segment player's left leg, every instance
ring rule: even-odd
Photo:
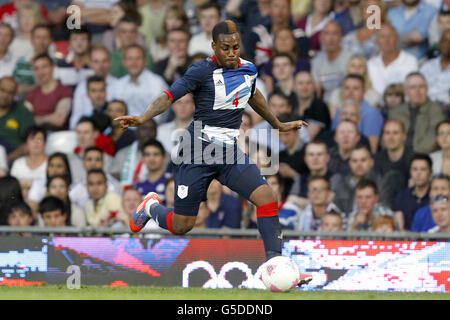
[[[239,194],[246,199],[250,201],[256,206],[257,220],[257,226],[262,238],[267,259],[281,255],[282,239],[281,227],[278,216],[278,202],[277,197],[265,180],[257,167],[254,163],[247,163],[245,164],[233,164],[224,166],[223,170],[217,178],[220,182]]]

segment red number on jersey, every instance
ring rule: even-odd
[[[232,103],[234,105],[236,106],[234,107],[237,107],[239,103],[238,97],[239,91],[237,93],[236,91],[235,98]]]

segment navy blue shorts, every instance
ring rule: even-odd
[[[226,186],[248,200],[253,191],[263,184],[268,184],[256,165],[251,159],[239,149],[237,152],[241,161],[229,164],[208,164],[202,163],[198,164],[192,163],[187,164],[183,163],[173,166],[173,171],[175,184],[174,213],[186,216],[196,216],[201,202],[206,200],[207,191],[211,181],[216,178],[221,184]]]

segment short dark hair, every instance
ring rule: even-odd
[[[298,117],[296,116],[292,113],[283,113],[279,115],[277,117],[280,122],[290,122],[298,120]]]
[[[215,2],[211,1],[197,7],[197,12],[198,12],[212,8],[216,9],[220,18],[221,15],[221,8],[219,4]]]
[[[178,27],[176,28],[175,28],[168,30],[166,35],[166,39],[168,39],[169,35],[174,32],[181,32],[187,35],[188,42],[190,40],[191,36],[190,32],[185,28],[183,27]]]
[[[136,18],[129,16],[125,16],[123,17],[118,21],[117,26],[122,23],[132,23],[136,25],[137,26],[139,26],[139,22]]]
[[[310,145],[316,144],[314,145],[320,145],[324,146],[327,153],[329,153],[329,149],[327,143],[325,141],[318,138],[315,138],[315,139],[307,143],[305,147],[305,151],[306,153],[306,148]]]
[[[320,181],[325,181],[327,183],[327,187],[329,190],[331,186],[330,183],[329,178],[328,180],[326,176],[315,175],[311,176],[310,176],[307,181],[307,183],[308,187],[310,183],[315,181],[322,180]]]
[[[101,169],[92,169],[87,172],[87,177],[89,177],[89,175],[94,174],[99,174],[103,175],[103,176],[106,182],[107,180],[107,178],[105,172]]]
[[[93,82],[102,82],[106,84],[105,79],[104,77],[97,75],[93,75],[89,77],[88,76],[87,83],[87,88],[89,88],[89,85]]]
[[[142,150],[142,153],[147,147],[152,146],[157,148],[161,151],[162,155],[165,155],[165,151],[164,147],[161,142],[155,139],[150,139],[144,143],[141,150]]]
[[[111,100],[107,103],[107,107],[108,106],[113,103],[118,103],[122,104],[125,108],[125,113],[128,114],[128,108],[127,103],[123,100],[117,99],[113,99]]]
[[[32,29],[31,34],[34,35],[35,31],[39,29],[46,29],[49,33],[51,38],[52,36],[51,29],[49,25],[42,23],[38,23],[40,24],[36,24]]]
[[[363,178],[356,184],[355,189],[355,195],[357,190],[361,190],[370,187],[368,188],[372,188],[375,194],[378,195],[378,188],[376,182],[370,179],[364,178]]]
[[[99,130],[99,129],[95,121],[92,117],[87,116],[83,116],[78,120],[77,125],[77,126],[82,123],[91,123],[93,130]]]
[[[136,49],[140,50],[145,60],[147,58],[146,51],[142,46],[136,43],[125,47],[124,49],[123,47],[123,58],[124,58],[127,52],[131,49]]]
[[[13,213],[15,211],[21,211],[26,214],[32,217],[32,211],[29,205],[25,202],[19,202],[15,203],[10,207],[8,215]]]
[[[100,147],[96,146],[89,146],[91,147],[87,147],[84,152],[84,156],[83,159],[89,152],[94,151],[99,152],[102,156],[103,158],[103,151]]]
[[[87,34],[89,42],[91,41],[92,36],[91,32],[87,26],[85,25],[81,25],[80,28],[76,28],[69,30],[69,39],[70,41],[70,37],[74,34]]]
[[[26,129],[24,137],[26,141],[29,137],[34,137],[36,134],[41,133],[43,134],[44,140],[45,141],[46,141],[47,135],[46,129],[40,126],[36,125],[32,125]]]
[[[269,101],[273,98],[271,97],[277,96],[281,97],[283,99],[292,107],[290,101],[289,102],[289,97],[280,90],[276,89],[270,93],[267,99],[267,101]]]
[[[272,67],[273,69],[274,62],[276,58],[278,58],[283,57],[288,59],[291,65],[295,65],[295,62],[292,56],[289,54],[285,52],[279,52],[281,53],[277,53],[272,59]]]
[[[218,39],[220,34],[231,34],[238,33],[238,30],[236,24],[231,20],[226,20],[218,23],[214,26],[212,33],[213,42],[215,42],[216,43]]]
[[[42,216],[45,212],[60,210],[62,214],[66,213],[65,211],[65,207],[64,202],[60,199],[54,196],[46,196],[39,204],[39,212]]]
[[[365,88],[365,81],[364,77],[358,74],[351,73],[353,74],[347,74],[344,78],[343,82],[344,82],[349,79],[355,79],[360,81],[362,85],[363,88]]]
[[[427,154],[423,153],[415,153],[412,157],[410,161],[409,169],[410,168],[411,170],[412,163],[417,160],[422,160],[427,162],[428,166],[430,171],[432,171],[432,165],[433,165],[431,157]]]
[[[33,57],[32,61],[33,65],[37,60],[43,59],[46,59],[51,63],[49,64],[54,65],[55,63],[48,53],[45,52],[43,53],[38,54]]]
[[[351,150],[350,155],[355,151],[358,150],[362,150],[362,149],[366,150],[369,154],[372,159],[373,157],[373,156],[368,146],[362,143],[357,143],[355,147]]]

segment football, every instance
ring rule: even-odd
[[[261,277],[263,282],[267,289],[271,290],[272,292],[276,292],[287,291],[296,287],[300,279],[300,275],[298,267],[295,262],[291,259],[287,257],[283,256],[278,256],[273,258],[272,258],[263,264],[262,268]]]

